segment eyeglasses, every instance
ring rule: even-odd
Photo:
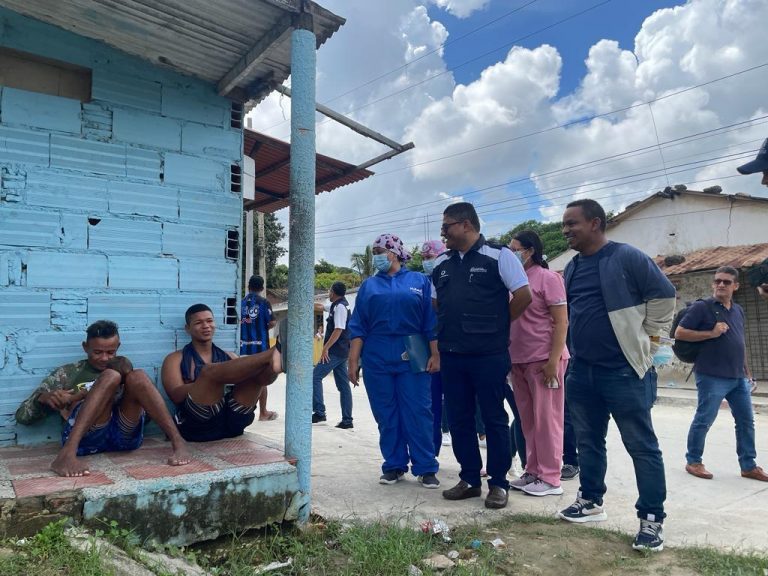
[[[450,227],[456,224],[462,223],[464,221],[455,221],[453,222],[445,223],[441,225],[441,232],[445,233],[446,232],[447,232]]]
[[[727,279],[714,279],[713,284],[717,285],[722,284],[726,286],[729,286],[733,284],[733,280]]]

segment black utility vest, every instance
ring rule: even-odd
[[[350,344],[348,325],[351,318],[351,314],[347,300],[343,297],[331,304],[327,321],[327,325],[324,339],[324,343],[328,341],[335,328],[334,313],[336,306],[343,305],[347,310],[347,326],[342,331],[338,339],[329,350],[329,355],[342,356],[348,356]]]
[[[448,251],[434,269],[432,279],[437,295],[438,309],[437,314],[438,318],[437,333],[439,350],[452,353],[480,355],[501,353],[508,351],[510,325],[509,304],[510,294],[500,276],[497,252],[496,256],[480,253],[481,247],[487,246],[495,251],[507,248],[488,244],[482,235],[477,243],[461,258],[456,250]]]

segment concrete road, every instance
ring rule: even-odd
[[[442,518],[451,525],[494,519],[503,514],[525,512],[552,515],[572,502],[578,489],[578,479],[563,483],[565,495],[536,498],[512,490],[508,507],[501,511],[487,511],[479,498],[456,502],[444,501],[440,491],[458,482],[458,466],[450,447],[443,447],[439,457],[441,490],[425,490],[412,475],[395,485],[387,486],[378,484],[381,463],[377,430],[363,387],[353,389],[355,429],[349,430],[336,429],[335,425],[340,419],[339,396],[330,376],[325,382],[325,401],[328,412],[328,422],[313,425],[313,510],[325,517],[375,519],[386,518],[415,523],[426,518]],[[691,406],[665,406],[654,408],[654,421],[664,455],[668,493],[665,529],[667,542],[673,545],[694,544],[768,551],[768,531],[764,522],[768,515],[768,483],[740,478],[735,450],[734,424],[729,411],[723,409],[708,436],[704,462],[715,477],[712,481],[689,476],[684,469],[687,431],[693,414]],[[624,450],[616,427],[611,423],[608,440],[609,463],[605,504],[609,519],[599,525],[635,534],[638,527],[634,506],[637,495],[631,459]],[[284,434],[285,379],[281,376],[270,388],[269,408],[280,412],[280,419],[269,422],[257,422],[248,430],[282,442]],[[758,464],[768,469],[768,413],[756,414]]]

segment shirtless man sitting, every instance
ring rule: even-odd
[[[87,359],[59,367],[43,380],[40,386],[21,404],[16,413],[16,421],[21,424],[31,424],[41,419],[50,411],[59,412],[64,420],[61,449],[51,465],[51,469],[61,476],[69,477],[89,475],[88,463],[76,457],[102,452],[135,450],[142,444],[145,413],[155,420],[171,441],[172,453],[167,462],[171,465],[184,465],[190,462],[188,450],[173,421],[160,394],[144,371],[134,370],[129,360],[116,354],[121,342],[115,322],[100,320],[87,327],[86,341],[82,343]]]
[[[161,375],[164,388],[168,396],[177,406],[175,420],[181,434],[187,441],[202,442],[240,436],[254,420],[255,407],[264,387],[272,383],[282,370],[282,359],[279,346],[256,354],[241,357],[223,350],[214,344],[215,322],[211,309],[204,304],[195,304],[185,312],[185,329],[191,340],[183,349],[172,353],[164,361]]]

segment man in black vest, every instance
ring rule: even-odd
[[[444,212],[441,232],[448,250],[437,259],[432,275],[433,297],[438,317],[437,333],[446,408],[454,453],[461,467],[459,484],[443,492],[445,499],[456,500],[480,496],[482,462],[474,421],[475,405],[479,405],[486,431],[487,451],[488,494],[484,505],[489,508],[504,508],[507,503],[509,485],[507,475],[511,462],[508,416],[504,408],[505,391],[508,387],[507,376],[511,366],[508,348],[511,321],[520,316],[531,301],[527,276],[521,263],[507,247],[488,244],[480,232],[480,221],[472,204],[463,202],[448,206]]]
[[[350,344],[349,332],[347,328],[350,315],[349,304],[345,298],[346,288],[345,284],[341,282],[335,282],[329,292],[330,306],[326,307],[322,304],[315,304],[316,312],[327,311],[328,316],[324,339],[324,344],[321,357],[313,372],[313,406],[312,423],[326,422],[326,414],[323,396],[322,380],[333,370],[336,386],[339,391],[342,415],[342,420],[337,424],[336,428],[347,429],[353,428],[352,407],[352,397],[348,374],[348,359]]]

